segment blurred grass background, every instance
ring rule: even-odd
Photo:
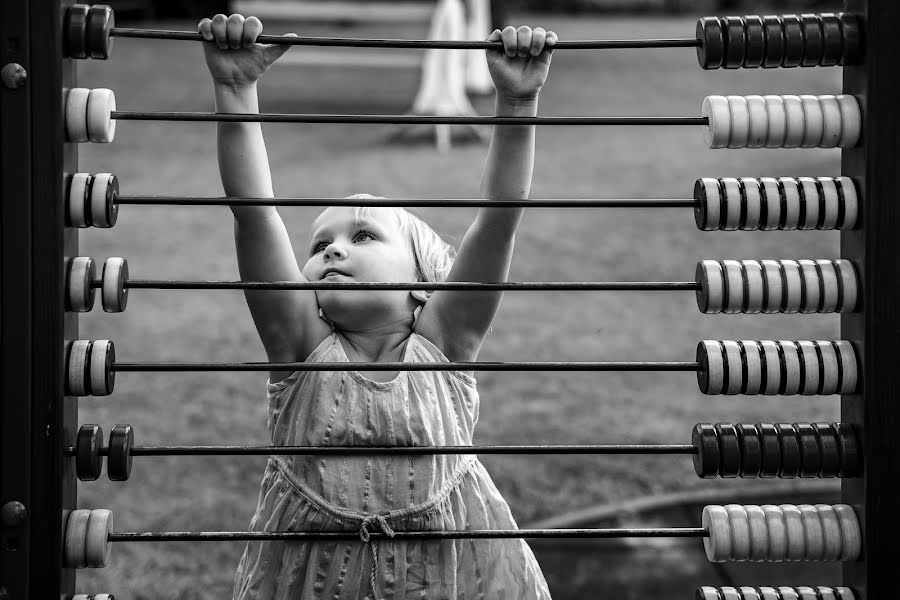
[[[837,420],[840,411],[835,397],[707,397],[700,394],[692,373],[484,373],[478,373],[482,409],[475,444],[558,443],[687,443],[694,422]],[[479,360],[692,360],[699,339],[824,339],[838,336],[838,318],[830,315],[709,316],[699,314],[692,293],[579,293],[507,292]],[[837,232],[699,232],[689,209],[531,210],[520,225],[510,280],[691,280],[697,260],[708,258],[828,258],[838,256]],[[708,150],[698,127],[540,128],[532,191],[533,198],[690,197],[695,178],[706,176],[835,176],[841,167],[839,150]],[[841,69],[701,71],[692,49],[557,52],[541,100],[540,115],[699,115],[702,98],[710,94],[839,93]],[[276,195],[340,197],[359,192],[398,197],[477,197],[486,145],[466,145],[440,155],[432,146],[389,143],[392,126],[296,125],[264,125]],[[113,396],[80,400],[80,423],[133,424],[138,445],[199,444],[266,444],[265,373],[121,373]],[[129,482],[79,482],[79,507],[113,509],[116,530],[246,530],[256,504],[265,457],[136,457]],[[768,481],[699,480],[686,457],[483,456],[483,460],[521,526],[571,510],[680,490],[717,489],[727,502],[730,493],[776,485]],[[81,338],[114,340],[119,361],[257,361],[265,358],[241,291],[133,291],[126,313],[108,315],[98,308],[81,318]],[[122,207],[116,227],[83,231],[80,253],[101,262],[111,256],[124,256],[134,279],[238,279],[231,214],[228,208]],[[696,543],[659,542],[534,545],[556,597],[639,597],[636,582],[651,580],[670,597],[690,598],[695,587],[716,582]],[[213,123],[119,122],[115,143],[80,147],[80,171],[116,173],[123,194],[220,196]],[[108,568],[79,571],[77,590],[132,599],[230,597],[233,574],[244,543],[115,544]],[[79,85],[113,88],[121,111],[213,111],[212,87],[199,47],[193,43],[117,40],[111,60],[79,62]],[[409,108],[420,74],[411,70],[275,66],[259,83],[262,112],[401,113]],[[692,36],[697,15],[637,18],[514,13],[511,22],[552,28],[564,39]],[[425,27],[311,27],[285,23],[268,25],[265,32],[318,35],[424,37]],[[459,241],[476,213],[467,209],[432,209],[418,212],[449,240]],[[317,209],[279,209],[301,252]],[[141,25],[194,31],[196,20]],[[676,567],[693,575],[678,586],[665,580]],[[476,100],[482,114],[492,114],[492,99]],[[612,560],[597,547],[621,550]],[[794,483],[799,499],[810,482]],[[578,573],[554,574],[574,565]],[[696,511],[685,524],[700,522]]]

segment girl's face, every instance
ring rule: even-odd
[[[388,208],[372,207],[366,216],[357,220],[354,207],[329,207],[313,223],[311,240],[307,252],[309,259],[301,271],[309,281],[360,282],[413,282],[418,281],[412,249],[406,235],[401,231],[397,217]],[[317,290],[318,303],[329,319],[337,324],[352,316],[352,321],[371,319],[383,314],[412,310],[415,305],[407,290],[378,291],[362,290]],[[346,323],[352,327],[357,324]]]

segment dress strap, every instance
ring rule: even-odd
[[[388,513],[382,514],[373,514],[366,517],[362,520],[359,533],[362,541],[368,544],[371,550],[373,562],[370,577],[370,583],[373,600],[379,600],[376,588],[376,581],[378,562],[377,540],[370,541],[370,535],[369,528],[378,529],[388,537],[394,538],[395,533],[388,523],[387,518]]]

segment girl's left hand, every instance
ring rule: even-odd
[[[499,98],[514,100],[531,100],[536,98],[547,77],[551,60],[552,49],[558,40],[556,33],[538,27],[533,30],[526,26],[516,28],[509,26],[502,30],[493,30],[487,41],[503,41],[504,50],[487,50],[486,55],[489,68]]]

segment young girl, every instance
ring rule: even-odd
[[[247,544],[235,576],[234,599],[499,599],[549,599],[546,581],[528,545],[521,539],[405,540],[389,538],[397,531],[516,529],[510,510],[476,455],[374,455],[370,456],[272,456],[267,464],[251,531],[357,531],[363,541],[252,541]],[[280,214],[271,206],[232,207],[239,269],[243,279],[349,282],[506,281],[521,209],[502,206],[504,200],[527,198],[533,169],[534,131],[533,126],[496,126],[483,173],[483,197],[497,200],[497,207],[481,208],[456,254],[427,224],[403,209],[330,207],[314,221],[305,265],[300,269]],[[475,361],[500,301],[501,292],[440,290],[435,292],[370,290],[265,291],[246,291],[247,302],[270,362],[422,362]],[[471,445],[480,404],[473,373],[456,371],[272,371],[268,383],[268,425],[274,445],[348,446],[383,445],[412,446]],[[207,64],[213,79],[217,112],[258,113],[256,81],[290,46],[255,44],[263,25],[254,17],[216,15],[199,23]],[[547,76],[556,34],[537,28],[495,30],[488,40],[503,42],[504,51],[487,51],[487,59],[497,92],[496,116],[536,116],[539,92]],[[219,123],[217,147],[221,178],[226,196],[274,197],[267,156],[259,123]],[[386,534],[377,543],[368,532]]]

